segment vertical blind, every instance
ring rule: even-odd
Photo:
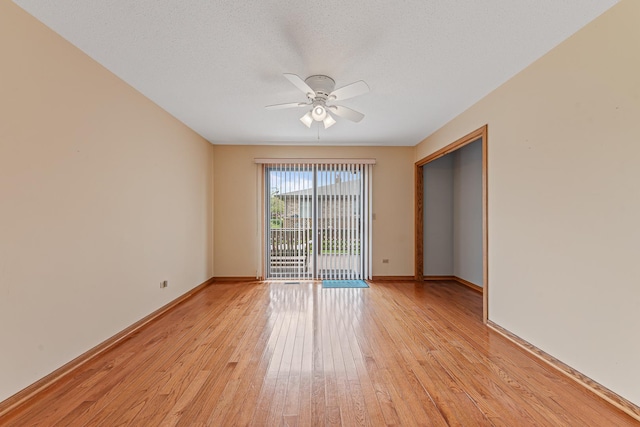
[[[309,278],[328,279],[371,279],[371,171],[374,161],[366,159],[336,161],[331,159],[297,160],[255,159],[263,167],[265,227],[264,238],[264,263],[265,277],[269,279]]]

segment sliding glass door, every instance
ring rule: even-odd
[[[266,208],[266,278],[313,278],[313,273],[311,259],[313,251],[313,221],[315,184],[315,172],[311,166],[299,165],[270,165],[265,168]]]
[[[370,277],[369,245],[370,241],[369,212],[370,164],[348,164],[322,163],[312,164],[293,163],[289,164],[269,164],[264,167],[266,227],[265,233],[266,237],[265,254],[266,277],[270,279],[361,279]]]

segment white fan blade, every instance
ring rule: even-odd
[[[339,101],[347,99],[364,94],[369,92],[369,86],[365,82],[361,80],[335,90],[329,94],[329,100],[334,100]]]
[[[336,123],[336,120],[327,112],[326,116],[323,121],[324,124],[324,128],[327,129]]]
[[[310,111],[300,118],[300,120],[303,124],[309,128],[310,128],[312,123],[313,123],[313,120],[311,111]]]
[[[272,105],[271,105],[264,107],[269,110],[274,110],[290,108],[302,107],[310,105],[311,104],[306,103],[297,102],[293,103],[289,103]]]
[[[295,86],[305,93],[308,97],[313,98],[317,97],[313,89],[307,85],[307,83],[297,75],[288,73],[284,73],[283,75]]]
[[[333,106],[328,106],[335,114],[339,116],[354,122],[360,122],[364,118],[364,114],[344,106],[340,106],[332,105]]]

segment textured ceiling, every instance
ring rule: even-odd
[[[407,0],[403,1],[343,0],[304,1],[296,0],[251,1],[201,0],[181,1],[177,0],[14,0],[16,3],[211,142],[217,144],[415,145],[617,2],[613,0]],[[306,112],[302,109],[266,111],[264,105],[306,101],[305,96],[281,75],[286,72],[305,78],[313,74],[327,74],[335,79],[337,88],[361,79],[368,83],[372,92],[342,103],[367,115],[359,124],[338,118],[338,123],[329,129],[307,128],[297,119]]]

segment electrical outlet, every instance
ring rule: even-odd
[[[168,287],[168,281],[164,280],[166,281],[162,281],[160,284],[160,288],[164,288]]]
[[[389,263],[389,259],[384,259],[383,258],[382,263],[388,264]]]

